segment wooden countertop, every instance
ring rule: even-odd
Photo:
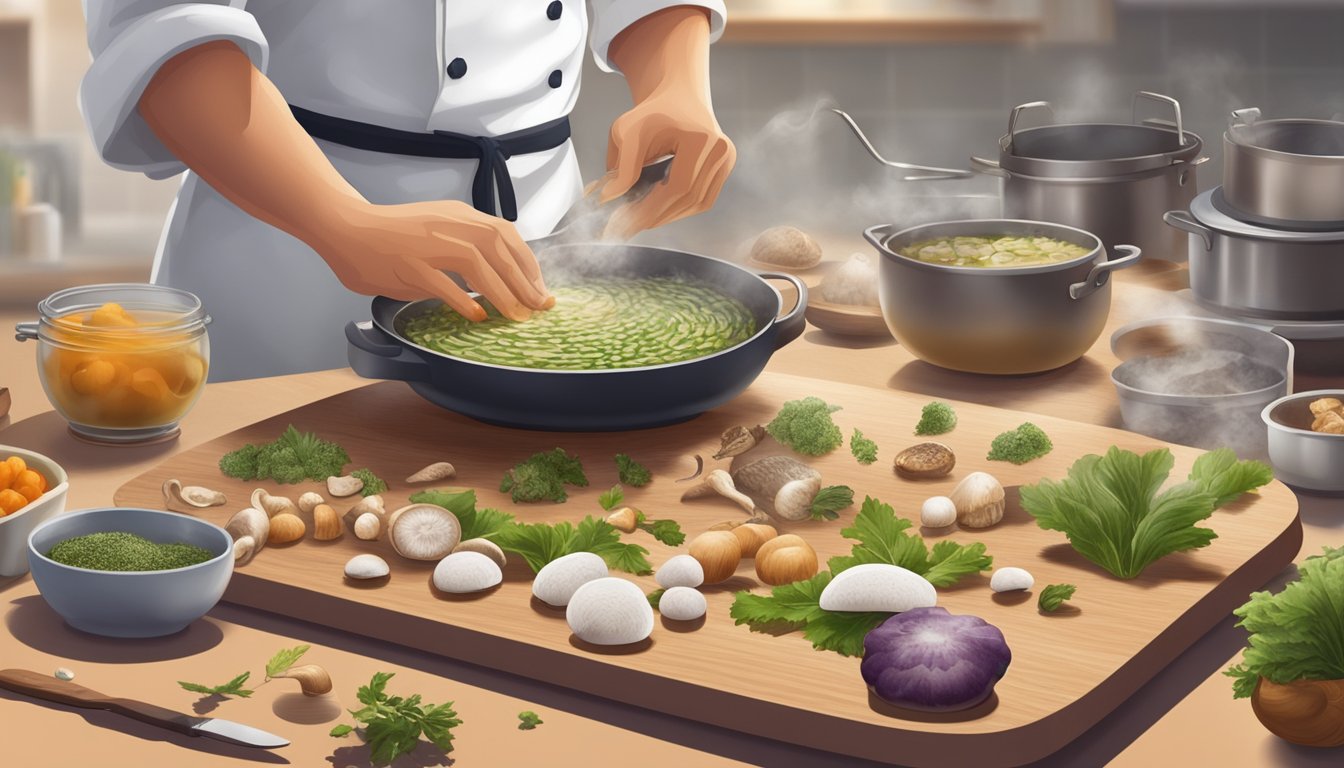
[[[0,656],[6,665],[46,672],[62,666],[74,669],[81,684],[189,712],[196,697],[177,688],[175,680],[220,681],[246,668],[257,673],[274,651],[301,643],[314,645],[307,658],[330,669],[341,706],[351,706],[354,689],[376,671],[396,671],[392,692],[422,692],[430,701],[453,700],[463,720],[452,756],[463,765],[616,765],[636,759],[647,766],[782,765],[841,765],[835,758],[675,719],[267,614],[222,604],[181,636],[156,641],[115,641],[83,635],[65,627],[42,601],[29,577],[0,582],[0,608],[6,629],[0,636]],[[1061,766],[1241,765],[1334,766],[1344,759],[1344,750],[1311,750],[1284,743],[1259,726],[1247,701],[1233,701],[1228,680],[1219,673],[1237,656],[1244,637],[1229,617],[1111,717],[1046,763]],[[810,327],[801,339],[774,356],[770,370],[997,405],[1112,426],[1120,424],[1108,372],[1116,363],[1106,343],[1111,329],[1130,320],[1159,314],[1185,273],[1159,262],[1119,274],[1111,325],[1085,359],[1060,371],[1032,377],[996,378],[949,373],[918,362],[896,344],[837,339]],[[335,703],[306,701],[276,681],[249,699],[225,701],[211,714],[245,723],[285,719],[283,734],[295,743],[272,754],[174,736],[115,717],[41,705],[0,691],[0,718],[6,734],[41,734],[3,740],[0,755],[6,765],[160,765],[227,766],[251,760],[300,765],[360,765],[356,743],[327,737]],[[58,459],[71,474],[70,509],[108,504],[116,487],[175,452],[292,408],[366,383],[348,370],[210,385],[185,423],[179,442],[156,447],[101,449],[74,442],[47,403],[37,378],[33,347],[0,333],[0,383],[14,394],[10,421],[0,420],[0,443],[28,447]],[[1301,557],[1344,543],[1344,503],[1303,496],[1305,539]],[[532,732],[517,731],[515,714],[532,708],[547,722]],[[31,314],[0,309],[0,331]],[[439,765],[421,751],[407,765]],[[1343,383],[1299,380],[1299,389]]]

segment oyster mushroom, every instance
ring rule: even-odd
[[[810,518],[812,502],[821,488],[821,474],[813,468],[789,456],[777,455],[754,461],[734,471],[731,475],[735,487],[756,501],[758,507],[770,515],[785,520],[796,521]]]
[[[395,551],[404,557],[414,560],[439,560],[449,554],[460,541],[461,527],[456,517],[447,510],[432,504],[419,503],[403,507],[392,513],[388,520],[388,534]]]
[[[234,559],[236,564],[245,565],[259,551],[263,548],[269,539],[271,520],[263,511],[253,508],[247,508],[236,513],[227,521],[225,528],[234,541]]]
[[[180,480],[170,479],[164,482],[162,489],[166,506],[171,507],[174,502],[193,508],[204,508],[222,505],[226,503],[226,496],[221,492],[200,486],[183,486]]]
[[[268,516],[272,517],[283,513],[298,514],[299,510],[298,506],[288,497],[273,495],[263,488],[258,488],[253,491],[251,498],[251,506],[266,512]]]

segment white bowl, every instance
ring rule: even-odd
[[[0,445],[0,460],[10,456],[19,456],[32,468],[46,477],[49,484],[48,490],[38,498],[16,512],[0,518],[0,577],[13,577],[27,573],[29,569],[27,543],[30,534],[41,523],[64,512],[68,488],[68,475],[62,467],[46,456],[18,447]]]
[[[1262,417],[1268,431],[1269,454],[1277,479],[1294,488],[1333,495],[1344,495],[1344,435],[1310,431],[1311,416],[1308,406],[1311,401],[1330,396],[1344,401],[1344,388],[1301,392],[1278,399],[1263,408]]]

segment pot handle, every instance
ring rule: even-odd
[[[861,143],[869,155],[884,165],[906,171],[916,171],[918,175],[913,174],[902,177],[903,181],[939,180],[945,179],[969,178],[973,175],[970,171],[913,164],[885,159],[869,140],[851,116],[837,107],[829,110],[841,117]]]
[[[1112,247],[1117,251],[1122,251],[1127,254],[1119,258],[1110,259],[1093,267],[1085,281],[1070,285],[1069,292],[1070,297],[1076,300],[1084,298],[1104,286],[1108,281],[1112,271],[1132,266],[1140,260],[1142,253],[1141,249],[1136,246],[1125,244],[1119,244]]]
[[[396,380],[411,382],[428,382],[430,378],[428,363],[400,344],[370,321],[346,323],[345,334],[349,344],[348,357],[351,367],[363,378]]]
[[[1198,236],[1203,240],[1206,251],[1212,251],[1212,239],[1213,231],[1196,221],[1188,212],[1180,210],[1167,211],[1163,216],[1164,222],[1173,227]]]
[[[1010,174],[1002,168],[998,161],[971,155],[970,162],[973,170],[979,173],[1007,178]]]
[[[1007,146],[1004,148],[1011,151],[1017,129],[1017,124],[1021,113],[1033,109],[1044,109],[1049,111],[1053,117],[1053,106],[1047,101],[1035,101],[1018,105],[1013,108],[1010,114],[1007,137]]]
[[[798,294],[796,306],[783,316],[775,320],[775,326],[777,330],[775,338],[775,349],[781,348],[798,338],[802,333],[806,325],[805,314],[808,296],[808,289],[805,283],[796,276],[784,273],[772,272],[761,272],[757,275],[764,280],[783,280],[792,284]]]
[[[35,322],[20,322],[15,325],[15,339],[20,342],[31,340],[37,340],[39,331],[39,323]]]
[[[1178,137],[1178,146],[1185,146],[1187,142],[1183,127],[1182,113],[1180,103],[1175,99],[1166,95],[1143,90],[1136,92],[1133,100],[1131,121],[1136,123],[1138,104],[1140,100],[1146,99],[1170,106],[1174,113],[1174,127]]]

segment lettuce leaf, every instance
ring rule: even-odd
[[[1238,461],[1234,452],[1224,447],[1203,455],[1196,460],[1188,479],[1196,483],[1201,490],[1214,496],[1216,509],[1235,500],[1245,493],[1267,484],[1273,480],[1273,470],[1269,465],[1256,461]]]

